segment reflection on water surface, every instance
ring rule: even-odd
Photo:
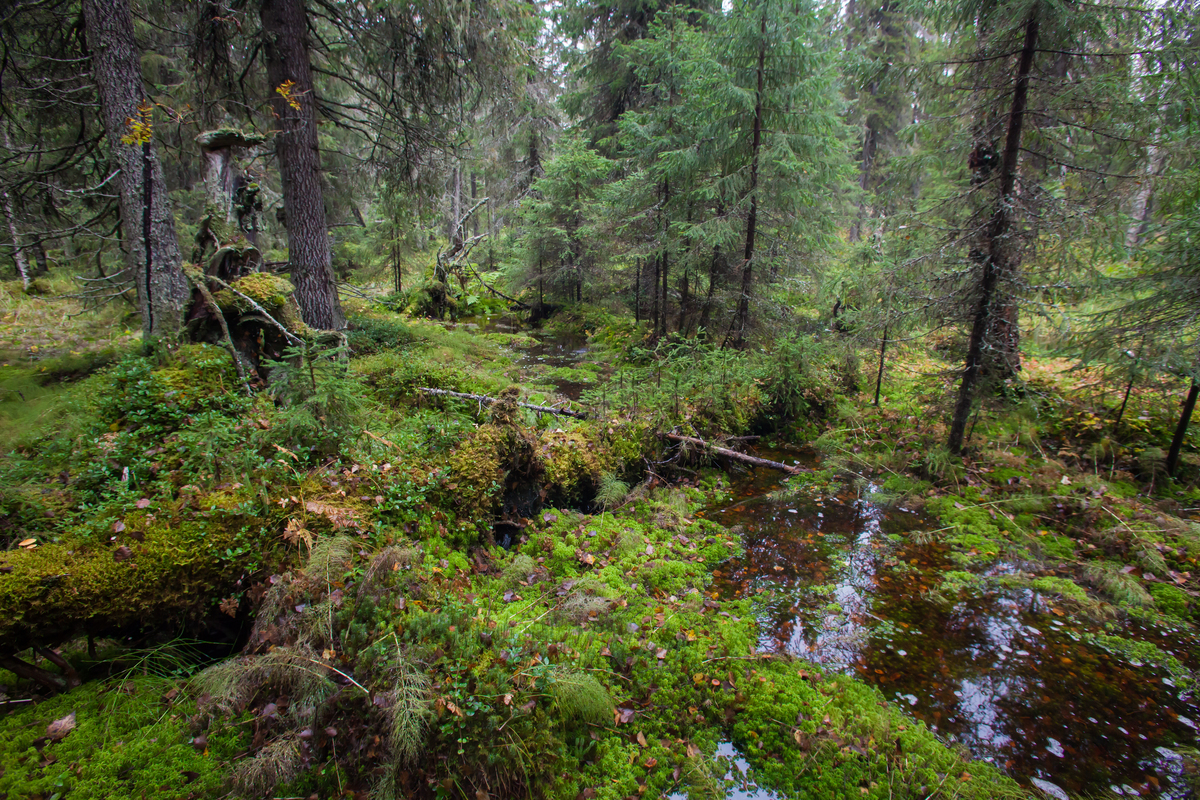
[[[753,596],[759,601],[760,649],[789,653],[859,676],[951,741],[962,742],[977,757],[1002,765],[1013,775],[1048,792],[1181,798],[1192,797],[1181,760],[1170,747],[1194,747],[1196,710],[1165,675],[1131,665],[1082,640],[1088,631],[1071,623],[1051,599],[1030,589],[999,589],[952,594],[941,603],[930,592],[954,566],[945,549],[920,534],[931,527],[920,516],[903,510],[886,510],[853,493],[827,497],[778,491],[775,475],[750,474],[740,485],[738,502],[708,511],[708,518],[743,531],[745,554],[717,571],[717,589],[728,596]],[[1139,629],[1124,634],[1167,643],[1167,632]],[[795,453],[764,453],[765,458],[796,460]],[[995,564],[992,574],[1017,571],[1012,565]]]

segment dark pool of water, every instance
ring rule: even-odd
[[[1000,765],[1021,781],[1049,792],[1089,793],[1098,796],[1192,797],[1182,759],[1170,749],[1178,745],[1195,747],[1200,710],[1161,673],[1134,666],[1080,640],[1087,631],[1071,624],[1052,599],[1031,590],[995,590],[937,602],[927,594],[953,566],[946,551],[919,534],[931,527],[917,514],[880,507],[852,493],[832,496],[766,492],[779,486],[776,475],[751,473],[738,484],[739,498],[732,505],[708,510],[707,517],[728,526],[742,526],[746,554],[717,570],[718,589],[729,596],[754,596],[760,602],[760,647],[765,651],[787,652],[860,677],[950,741],[964,743],[975,756]],[[1166,632],[1142,629],[1125,633],[1142,639],[1169,638]],[[765,457],[793,461],[798,455],[776,452]],[[992,570],[1012,570],[1002,563]]]
[[[523,369],[537,376],[539,368],[577,367],[587,353],[586,338],[578,336],[557,335],[541,330],[532,330],[525,333],[537,340],[537,344],[527,347],[516,348],[520,354],[517,362]],[[587,383],[550,376],[540,380],[553,384],[558,393],[571,400],[578,401],[583,391],[590,387]]]

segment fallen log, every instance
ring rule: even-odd
[[[793,474],[800,474],[804,471],[800,468],[779,462],[752,456],[719,446],[695,437],[689,437],[671,433],[662,433],[661,436],[669,441],[696,446],[709,451],[715,454],[753,466],[778,470]]]
[[[457,392],[447,390],[422,387],[418,387],[416,391],[439,396],[446,396],[475,401],[488,405],[498,402],[497,398],[481,395]],[[572,417],[579,419],[588,419],[588,414],[585,412],[569,410],[518,402],[518,406],[532,410],[539,413],[547,413],[555,415]]]

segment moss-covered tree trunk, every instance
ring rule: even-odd
[[[84,0],[82,7],[94,78],[97,85],[104,128],[115,166],[120,170],[116,182],[127,268],[137,289],[145,339],[177,337],[182,325],[184,309],[190,297],[190,288],[181,270],[181,256],[163,172],[152,138],[149,101],[144,96],[139,52],[135,40],[129,0]]]

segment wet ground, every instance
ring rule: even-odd
[[[524,329],[515,318],[507,317],[471,318],[457,324],[470,329],[498,333],[519,333],[535,340],[536,344],[528,346],[516,345],[512,347],[516,355],[516,362],[522,373],[521,382],[535,381],[542,384],[553,386],[556,393],[572,401],[577,401],[590,384],[554,374],[554,370],[576,368],[588,353],[586,337],[579,335],[553,333],[542,329]]]
[[[1051,598],[1028,589],[982,591],[937,602],[928,593],[953,566],[945,551],[921,534],[932,527],[918,515],[873,505],[869,494],[825,496],[779,492],[779,477],[760,470],[737,481],[737,502],[706,512],[710,519],[742,529],[746,555],[716,572],[719,590],[730,596],[754,596],[760,601],[760,647],[765,651],[788,652],[862,678],[950,741],[965,744],[975,756],[1005,767],[1013,776],[1054,796],[1080,795],[1192,798],[1182,760],[1171,748],[1195,746],[1200,711],[1162,672],[1128,663],[1080,640],[1089,630],[1073,623]],[[1163,630],[1120,631],[1141,639],[1170,638]],[[776,460],[800,460],[798,453],[762,453]],[[1014,569],[999,563],[992,571]]]
[[[943,573],[956,568],[923,517],[903,509],[886,509],[853,492],[831,496],[783,491],[780,473],[757,469],[734,477],[736,502],[705,512],[707,517],[742,532],[746,554],[716,571],[717,589],[727,595],[758,599],[761,650],[790,653],[859,677],[953,743],[963,743],[975,757],[991,761],[1047,796],[1193,798],[1189,774],[1175,748],[1195,748],[1200,708],[1160,670],[1128,662],[1083,641],[1094,629],[1077,623],[1049,597],[1028,589],[997,589],[956,594],[940,602],[930,591],[941,585]],[[523,377],[550,383],[564,396],[575,400],[587,385],[555,377],[550,369],[576,366],[586,354],[585,341],[538,331],[519,331],[500,321],[487,324],[489,330],[527,333],[539,343],[516,348]],[[1124,626],[1121,635],[1151,641],[1184,660],[1195,646],[1166,631]],[[813,454],[789,451],[760,452],[773,460],[811,464]],[[743,781],[729,780],[740,798],[766,798],[770,794]],[[728,742],[729,776],[734,779],[746,769]],[[1016,572],[1017,566],[1000,563],[990,566],[990,573]]]

